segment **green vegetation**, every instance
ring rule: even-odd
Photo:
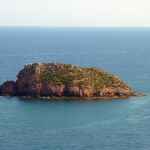
[[[115,77],[111,74],[107,73],[102,70],[95,68],[82,68],[70,65],[51,64],[47,64],[46,66],[46,70],[40,75],[39,80],[44,83],[49,83],[61,85],[70,85],[77,86],[81,88],[84,88],[90,85],[91,86],[95,89],[98,89],[106,87],[115,87],[113,88],[120,87],[125,87],[127,86],[124,82],[119,79]]]

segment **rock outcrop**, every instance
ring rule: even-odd
[[[5,96],[12,96],[17,94],[16,91],[17,93],[16,86],[16,82],[12,81],[7,81],[1,85],[0,88],[0,95]]]
[[[13,81],[8,81],[1,85],[0,88],[0,95],[20,96],[41,97],[48,97],[46,98],[56,97],[60,98],[67,97],[122,97],[135,96],[138,94],[132,90],[125,82],[121,80],[117,77],[98,68],[85,68],[77,67],[73,65],[63,64],[50,63],[46,64],[42,63],[36,63],[34,64],[29,64],[25,65],[24,69],[20,71],[15,82]]]

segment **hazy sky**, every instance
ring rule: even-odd
[[[30,26],[150,26],[150,0],[0,0],[0,26]]]

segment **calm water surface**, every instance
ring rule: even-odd
[[[150,61],[150,28],[75,28],[4,28],[0,27],[0,83],[9,80],[15,80],[18,72],[26,63],[41,62],[52,62],[69,63],[81,66],[94,66],[103,68],[108,71],[117,75],[124,80],[137,91],[147,93],[147,96],[139,97],[135,97],[119,100],[107,100],[85,101],[81,99],[69,101],[69,100],[62,101],[48,100],[33,100],[17,98],[0,97],[0,149],[5,150],[64,150],[98,150],[102,149],[113,150],[150,150]]]

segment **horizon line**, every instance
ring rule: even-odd
[[[54,26],[44,25],[43,26],[35,25],[0,25],[0,29],[2,27],[39,27],[54,28],[150,28],[150,26],[56,26],[58,25]]]

